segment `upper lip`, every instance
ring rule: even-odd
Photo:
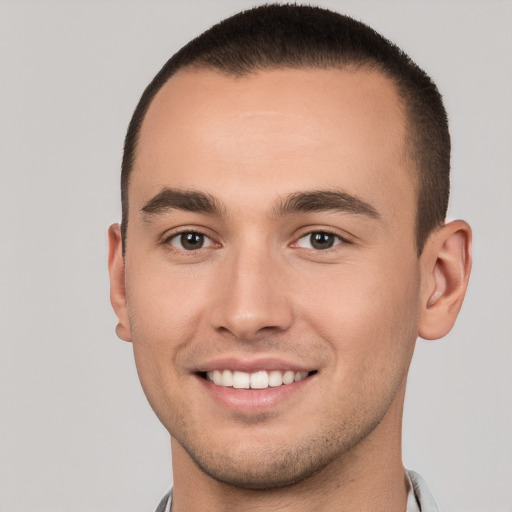
[[[283,359],[274,357],[253,357],[249,358],[231,357],[224,357],[211,360],[201,364],[197,367],[196,372],[204,372],[216,370],[223,370],[227,369],[235,371],[241,371],[251,373],[263,370],[267,371],[276,370],[281,370],[285,371],[289,370],[298,371],[314,371],[315,368]]]

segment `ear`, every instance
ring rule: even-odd
[[[422,270],[422,303],[418,335],[426,340],[438,339],[446,335],[452,328],[459,312],[467,289],[472,262],[472,234],[471,229],[465,221],[455,221],[445,225],[433,233],[429,238],[420,259],[420,263]]]
[[[108,263],[110,282],[110,299],[115,313],[118,319],[118,323],[116,327],[116,333],[119,338],[127,342],[131,342],[131,331],[129,323],[127,308],[125,288],[125,272],[121,233],[119,224],[112,224],[108,231],[109,256]]]

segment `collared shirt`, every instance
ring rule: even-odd
[[[407,469],[407,473],[412,483],[414,491],[415,496],[419,505],[420,512],[439,512],[439,509],[426,483],[421,476],[417,473]]]
[[[411,470],[407,470],[406,473],[409,489],[406,512],[440,512],[425,482],[420,475]],[[172,490],[164,498],[155,512],[171,512],[172,498]]]
[[[421,511],[414,489],[413,483],[409,474],[406,470],[406,476],[408,487],[408,495],[406,508],[406,512],[421,512]]]

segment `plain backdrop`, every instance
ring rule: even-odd
[[[168,57],[191,38],[229,14],[262,2],[241,0],[191,1],[100,1],[0,0],[0,512],[151,512],[172,482],[168,436],[146,403],[137,378],[130,345],[117,340],[108,295],[106,229],[120,218],[118,183],[123,140],[128,121],[142,90]],[[512,512],[512,236],[512,1],[312,1],[330,7],[367,22],[406,50],[437,82],[445,98],[453,139],[453,191],[449,216],[467,219],[474,228],[474,270],[468,295],[455,330],[439,342],[419,341],[411,371],[404,420],[404,463],[423,475],[444,512]]]

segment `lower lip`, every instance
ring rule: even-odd
[[[255,414],[269,412],[284,401],[291,399],[296,395],[301,393],[314,377],[315,373],[300,381],[276,387],[270,387],[263,389],[238,389],[217,385],[203,377],[197,376],[197,378],[210,396],[219,404],[223,407],[238,413],[249,414]]]

